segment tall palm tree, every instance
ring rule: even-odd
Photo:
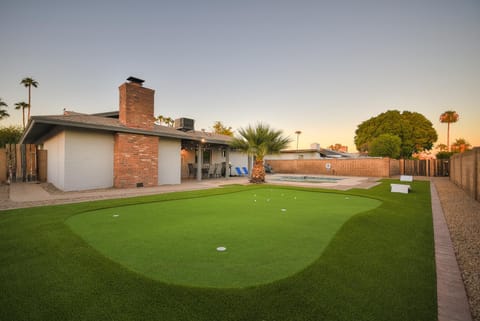
[[[448,124],[447,135],[447,143],[448,151],[450,151],[449,137],[450,135],[450,124],[453,123],[457,122],[459,120],[459,116],[457,112],[449,110],[450,111],[446,111],[440,115],[440,122],[442,123],[446,123]]]
[[[28,121],[30,118],[31,98],[31,88],[32,86],[36,88],[38,87],[38,82],[32,78],[31,77],[27,77],[23,79],[22,80],[20,84],[22,84],[26,87],[28,87]]]
[[[8,106],[0,97],[0,120],[2,120],[2,119],[10,116],[6,110],[3,108],[7,108]]]
[[[245,152],[250,156],[255,156],[255,161],[251,177],[250,182],[255,183],[261,183],[265,182],[265,171],[263,161],[266,154],[277,153],[282,149],[286,148],[291,141],[289,137],[284,137],[282,130],[274,130],[267,125],[259,122],[255,127],[249,126],[238,130],[239,136],[233,138],[230,144],[232,148]]]
[[[23,128],[25,129],[25,109],[28,109],[29,105],[25,102],[17,102],[19,103],[15,103],[15,109],[17,110],[21,109],[22,111]]]

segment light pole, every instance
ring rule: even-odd
[[[295,133],[297,136],[297,144],[296,149],[298,153],[298,151],[299,136],[302,132],[300,130],[296,130],[298,131],[295,131]]]

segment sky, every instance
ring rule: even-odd
[[[446,143],[447,125],[440,123],[439,116],[443,111],[456,110],[461,119],[451,126],[450,141],[462,137],[475,147],[480,145],[480,1],[476,0],[342,0],[334,1],[312,0],[207,0],[143,1],[106,0],[102,1],[0,0],[0,98],[8,104],[11,117],[0,122],[0,127],[21,123],[21,112],[13,109],[15,102],[28,101],[27,89],[19,84],[24,77],[33,77],[40,85],[32,93],[32,115],[62,114],[64,108],[86,114],[118,110],[118,87],[130,76],[145,79],[144,86],[155,90],[155,116],[194,118],[196,129],[212,130],[214,120],[236,129],[263,122],[293,138],[291,148],[296,148],[297,130],[299,148],[309,148],[311,143],[318,143],[323,147],[338,143],[348,146],[355,153],[354,136],[359,123],[388,110],[405,110],[421,113],[431,121],[439,136],[437,143]]]

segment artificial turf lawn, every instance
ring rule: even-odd
[[[354,215],[378,207],[382,202],[370,198],[294,190],[266,188],[192,199],[142,204],[99,210],[73,216],[67,220],[68,225],[104,255],[135,271],[157,280],[180,285],[223,288],[234,287],[244,287],[266,283],[290,276],[302,270],[316,260],[345,221]],[[219,252],[215,249],[221,245],[228,249],[224,252]]]
[[[414,191],[409,194],[389,193],[389,180],[380,185],[369,190],[352,190],[347,194],[374,198],[383,202],[380,206],[352,217],[343,224],[318,259],[301,271],[287,278],[264,285],[240,289],[214,289],[173,285],[157,281],[134,272],[107,258],[73,232],[65,223],[71,216],[89,211],[127,205],[181,199],[189,199],[245,191],[259,191],[267,187],[231,187],[206,191],[187,192],[137,198],[15,210],[0,212],[0,320],[249,320],[412,320],[433,321],[437,319],[434,252],[429,183],[417,181],[410,183]]]

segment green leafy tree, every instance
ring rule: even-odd
[[[443,123],[447,123],[448,127],[447,128],[447,143],[448,151],[450,151],[450,138],[449,140],[450,134],[450,124],[453,123],[457,122],[459,119],[459,115],[456,111],[448,110],[450,111],[446,111],[440,115],[440,122]]]
[[[434,143],[438,137],[432,123],[421,114],[415,112],[405,111],[401,112],[397,110],[389,110],[365,121],[358,125],[354,139],[357,149],[361,152],[369,153],[369,147],[373,140],[383,134],[388,134],[398,136],[401,140],[400,158],[409,158],[412,154],[432,149]]]
[[[280,152],[280,150],[286,148],[291,142],[290,138],[283,136],[283,132],[280,130],[274,130],[267,125],[259,122],[255,127],[249,126],[238,130],[239,136],[233,138],[230,144],[232,148],[242,151],[254,157],[255,161],[250,181],[253,183],[261,183],[265,182],[265,171],[263,163],[265,155]]]
[[[442,143],[441,143],[437,145],[436,148],[437,150],[438,148],[439,152],[444,152],[448,151],[448,146]]]
[[[4,109],[8,107],[8,106],[0,97],[0,120],[1,120],[10,116],[6,109]]]
[[[25,128],[25,110],[28,109],[28,104],[24,102],[17,102],[19,103],[15,103],[15,109],[18,110],[22,109],[22,118],[23,128]]]
[[[19,141],[23,133],[23,129],[19,126],[10,126],[6,127],[0,127],[0,148],[4,148],[6,144],[17,144]]]
[[[33,87],[37,88],[39,84],[38,83],[37,81],[30,77],[27,77],[23,79],[22,80],[20,83],[21,84],[28,88],[28,115],[27,120],[30,120],[30,116],[31,100],[31,88]]]
[[[448,159],[454,154],[455,154],[454,152],[442,151],[441,151],[437,153],[436,156],[437,159]]]
[[[373,140],[370,145],[369,150],[369,155],[372,156],[388,157],[397,159],[400,155],[402,141],[398,136],[389,134],[382,134]]]
[[[234,137],[232,136],[234,135],[233,132],[232,127],[225,127],[221,121],[216,121],[213,126],[214,133],[219,134],[230,136]]]

